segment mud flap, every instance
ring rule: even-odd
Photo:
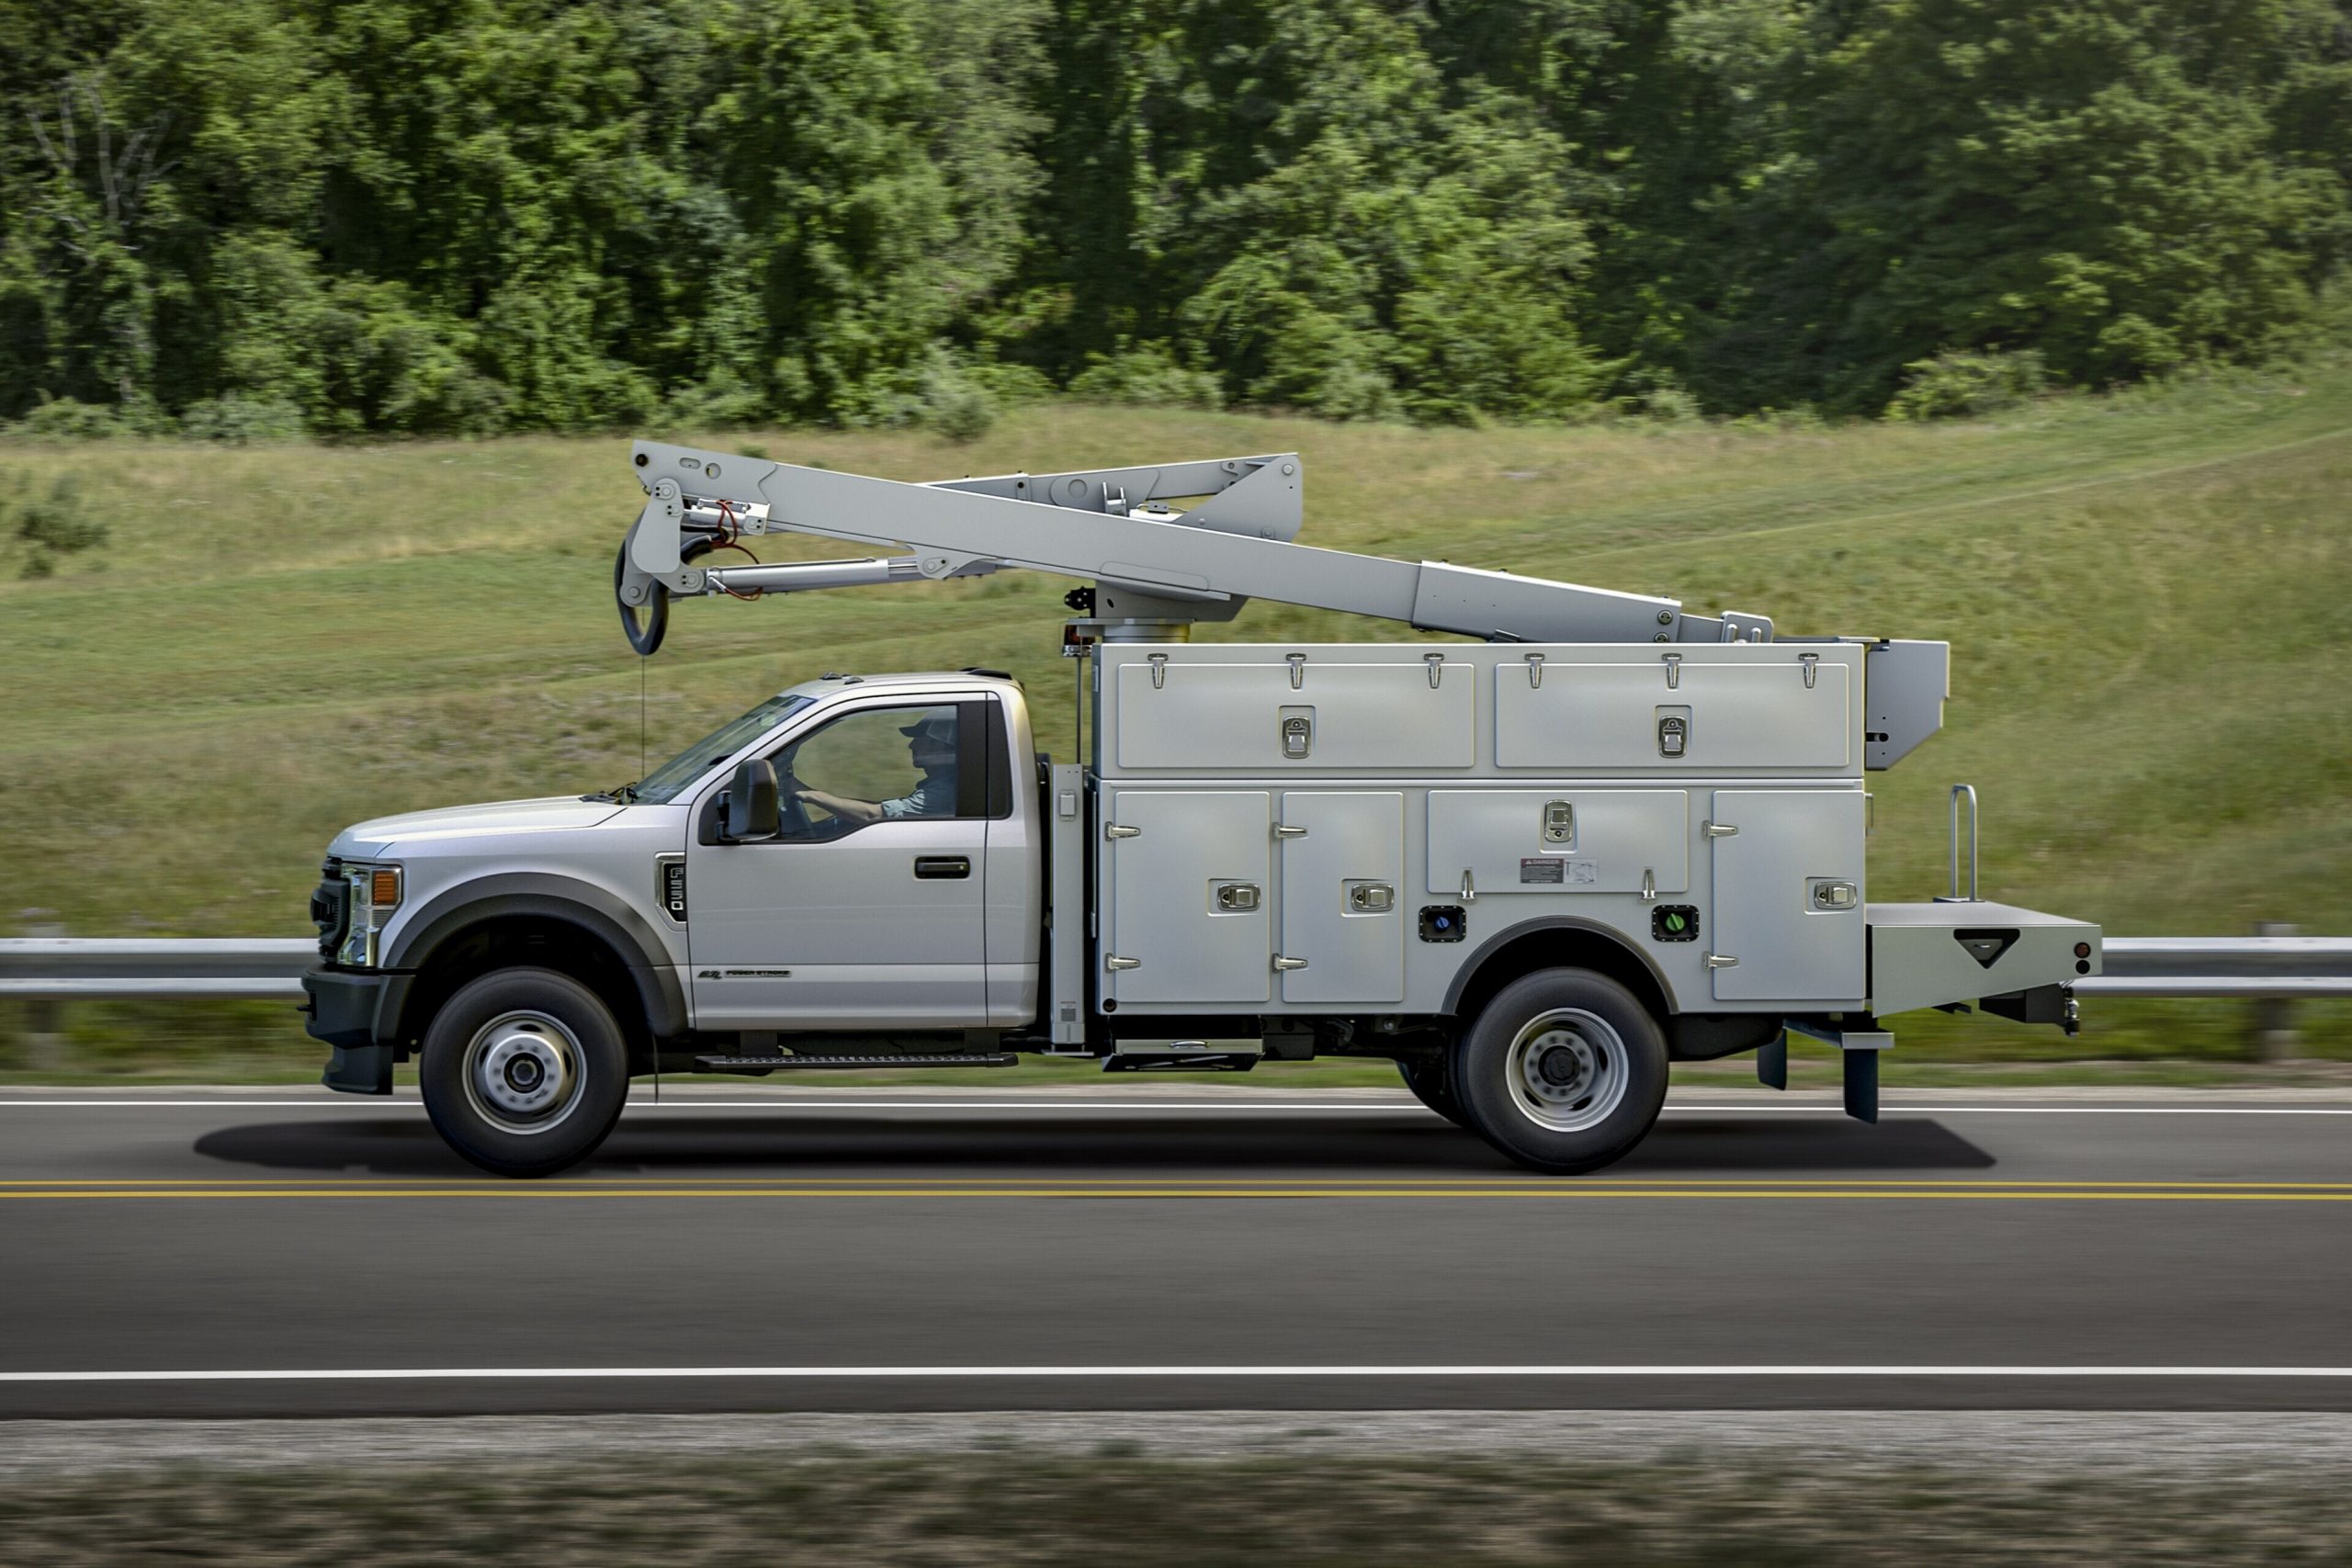
[[[1848,1049],[1842,1051],[1844,1111],[1850,1117],[1873,1125],[1879,1119],[1879,1049]]]
[[[1761,1084],[1776,1090],[1786,1090],[1788,1079],[1788,1043],[1785,1031],[1758,1049],[1756,1062],[1758,1078]]]

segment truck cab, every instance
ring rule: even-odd
[[[324,1081],[345,1092],[389,1093],[392,1065],[418,1053],[467,987],[508,969],[535,968],[587,992],[609,1017],[630,1073],[694,1069],[702,1056],[768,1046],[782,1031],[810,1045],[828,1034],[890,1049],[919,1044],[960,1054],[967,1039],[1025,1026],[1035,1015],[1042,892],[1035,766],[1026,702],[1017,682],[992,672],[931,672],[885,676],[828,675],[775,694],[685,749],[637,784],[610,792],[421,812],[358,822],[333,840],[311,908],[326,965],[307,977],[311,1032],[334,1048]],[[522,1127],[579,1087],[588,1047],[560,1014],[580,996],[550,984],[547,1017],[509,1026],[500,1057],[527,1087],[476,1083],[469,1101]]]

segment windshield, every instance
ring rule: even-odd
[[[791,715],[810,705],[814,700],[807,695],[786,694],[769,698],[690,746],[626,792],[625,798],[642,802],[667,803],[699,778]]]

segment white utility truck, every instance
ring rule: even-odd
[[[1442,563],[1399,561],[1300,546],[1302,466],[1296,454],[912,484],[641,441],[632,458],[648,500],[622,546],[614,581],[625,631],[641,656],[661,645],[672,595],[763,595],[1036,570],[1084,580],[1067,598],[1084,758],[1057,763],[1035,750],[1027,693],[1002,671],[829,673],[767,698],[632,785],[604,793],[416,813],[356,824],[334,840],[312,906],[325,964],[306,977],[311,1032],[334,1047],[324,1081],[347,1092],[388,1094],[395,1064],[413,1057],[435,1125],[469,1160],[511,1176],[560,1171],[599,1146],[639,1074],[1014,1066],[1020,1053],[1092,1058],[1109,1071],[1233,1070],[1329,1054],[1390,1057],[1422,1101],[1538,1170],[1590,1171],[1632,1149],[1658,1114],[1671,1062],[1756,1051],[1764,1082],[1784,1085],[1789,1030],[1842,1047],[1848,1111],[1874,1121],[1884,1017],[1930,1006],[2075,1027],[2072,981],[2099,969],[2096,926],[1981,899],[1959,875],[1962,786],[1954,791],[1951,895],[1925,904],[1868,900],[1869,771],[1891,766],[1940,728],[1949,652],[1942,642],[1777,637],[1765,617]],[[1250,596],[1378,617],[1426,636],[1393,643],[1191,643],[1193,624],[1230,620]],[[912,551],[850,560],[757,564],[741,540],[788,531]]]

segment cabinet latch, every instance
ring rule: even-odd
[[[1809,907],[1815,911],[1843,911],[1854,909],[1858,902],[1859,893],[1855,883],[1840,879],[1815,878],[1809,882]]]

